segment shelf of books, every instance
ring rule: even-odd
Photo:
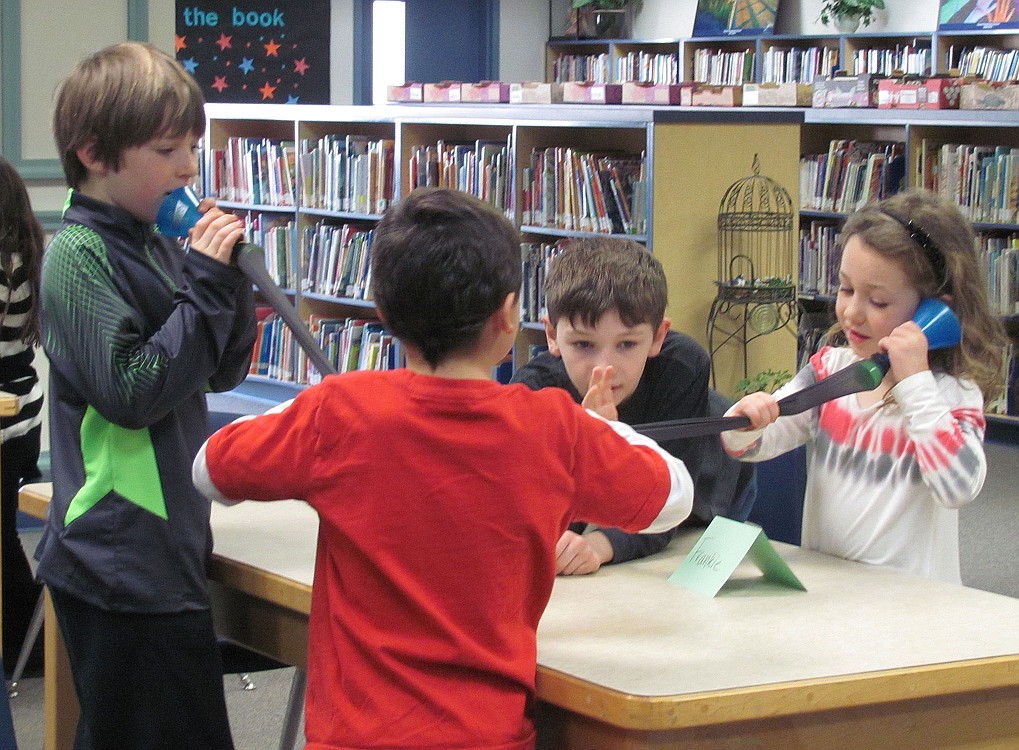
[[[703,37],[682,40],[682,69],[684,81],[713,85],[739,85],[760,80],[757,64],[759,55],[758,44],[754,39],[743,37]]]
[[[920,75],[928,71],[941,74],[951,71],[1003,82],[1019,78],[1019,34],[1013,29],[982,30],[978,29],[909,33],[862,32],[846,35],[830,34],[697,37],[657,40],[597,40],[551,39],[546,46],[546,81],[588,81],[611,83],[633,80],[669,83],[684,81],[714,84],[811,82],[815,74],[827,75],[838,68],[852,75],[865,73],[890,74],[894,71]]]
[[[975,76],[995,81],[1016,80],[1019,76],[1019,34],[1013,29],[977,30],[937,31],[933,37],[933,55],[934,71],[941,74],[956,69],[963,76]]]
[[[619,83],[629,81],[635,81],[666,84],[679,82],[679,40],[654,40],[646,41],[624,40],[603,41],[591,40],[557,39],[546,43],[546,65],[545,80],[549,82],[573,82]]]
[[[831,35],[803,36],[774,35],[760,39],[760,68],[758,78],[760,83],[797,83],[810,84],[816,76],[827,76],[840,67],[840,37]]]

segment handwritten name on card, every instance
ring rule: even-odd
[[[760,527],[717,516],[702,534],[677,570],[670,576],[669,581],[712,597],[716,595],[744,559],[749,559],[762,573],[762,579],[784,587],[805,591],[805,588],[775,549]]]

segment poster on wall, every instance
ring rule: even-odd
[[[198,81],[208,101],[234,103],[329,104],[329,56],[330,0],[230,0],[176,0],[176,26],[175,49],[177,59]]]
[[[698,37],[719,36],[764,35],[774,33],[774,28],[779,0],[698,0],[694,23],[693,36]]]
[[[938,30],[955,30],[978,29],[985,30],[999,28],[1019,28],[1019,0],[940,0]]]

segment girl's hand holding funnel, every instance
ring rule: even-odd
[[[636,431],[658,441],[694,437],[770,423],[780,416],[800,413],[828,401],[848,395],[877,388],[890,368],[889,354],[880,352],[867,359],[859,361],[802,390],[792,393],[777,402],[769,393],[750,394],[741,401],[741,413],[720,417],[694,418],[634,426]],[[912,318],[926,339],[928,349],[944,349],[958,345],[961,340],[961,325],[955,314],[942,300],[932,298],[922,300]]]
[[[157,227],[162,234],[174,237],[188,237],[191,249],[211,257],[224,264],[229,264],[236,244],[243,238],[244,228],[240,218],[218,209],[213,198],[199,199],[190,187],[184,186],[168,194],[161,205],[157,218]]]

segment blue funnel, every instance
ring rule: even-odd
[[[161,234],[172,237],[182,238],[187,236],[189,231],[201,217],[198,207],[201,201],[189,186],[184,186],[173,191],[166,196],[159,209],[156,222]]]
[[[921,329],[927,339],[929,349],[933,350],[949,348],[960,344],[962,335],[961,325],[955,313],[942,300],[935,298],[926,298],[921,301],[912,319]],[[879,381],[890,368],[890,361],[886,352],[880,352],[871,356],[870,361],[877,365],[879,372],[875,374]]]
[[[961,326],[957,317],[950,307],[941,300],[936,298],[926,298],[921,301],[914,315],[913,319],[921,329],[928,341],[929,349],[943,349],[958,345],[961,341],[962,335]]]

